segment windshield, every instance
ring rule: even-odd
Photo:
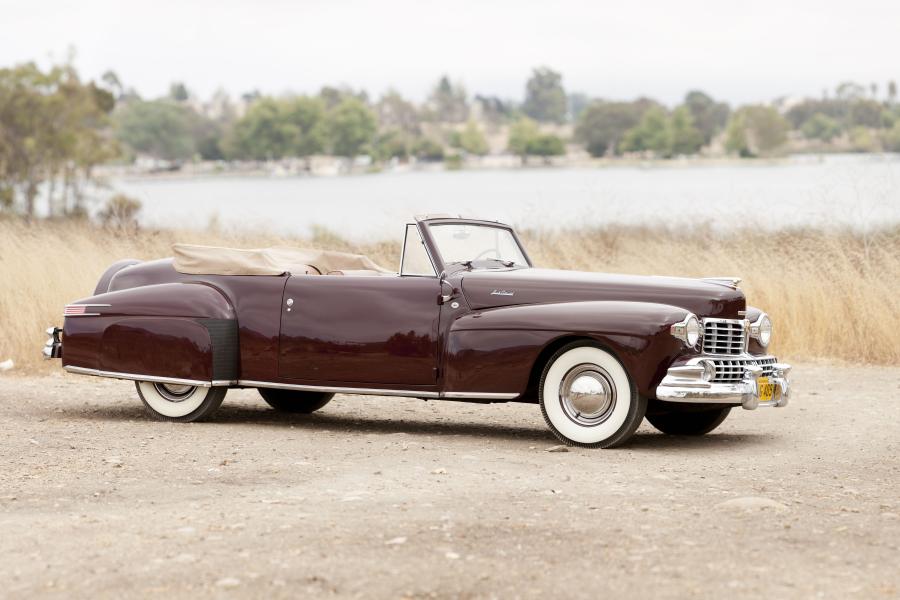
[[[458,263],[464,264],[481,263],[492,263],[496,265],[528,267],[528,263],[511,231],[505,228],[487,225],[447,223],[429,225],[430,233],[445,264]]]

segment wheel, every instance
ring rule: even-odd
[[[645,415],[648,400],[640,396],[621,363],[611,353],[584,342],[576,342],[562,348],[553,355],[544,368],[539,387],[539,401],[544,418],[554,435],[568,445],[596,448],[609,448],[623,444],[632,436]]]
[[[205,419],[220,406],[227,392],[227,387],[205,387],[136,381],[135,385],[139,396],[143,403],[154,417],[160,420],[182,422],[191,422]]]
[[[268,388],[259,388],[258,390],[263,399],[273,408],[282,412],[310,414],[323,407],[333,398],[334,394],[321,392],[308,392]]]
[[[723,422],[731,411],[731,407],[702,410],[692,410],[672,411],[647,415],[647,419],[655,428],[664,433],[674,435],[691,435],[698,436],[711,432]]]

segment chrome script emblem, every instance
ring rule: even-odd
[[[511,291],[494,289],[490,294],[490,295],[501,296],[513,296],[515,292]]]

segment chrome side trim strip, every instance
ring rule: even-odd
[[[359,388],[294,384],[290,384],[249,380],[239,380],[237,385],[248,387],[256,387],[333,393],[401,396],[423,398],[439,398],[439,394],[434,392],[407,390],[400,390],[369,388]]]
[[[512,399],[520,395],[517,393],[491,393],[469,392],[446,392],[441,394],[442,398],[476,399]]]
[[[324,392],[331,393],[374,395],[401,396],[419,398],[476,399],[489,399],[506,400],[518,397],[519,393],[493,393],[471,392],[448,392],[444,393],[423,391],[370,388],[361,388],[278,383],[249,380],[239,380],[238,385],[248,387],[255,387]]]
[[[64,366],[65,370],[74,374],[78,374],[136,381],[143,381],[203,387],[236,386],[281,389],[363,395],[379,395],[411,397],[415,398],[482,399],[508,400],[517,397],[518,393],[449,392],[443,393],[427,391],[345,387],[279,383],[250,380],[220,380],[206,381],[174,378],[106,371],[74,366]]]
[[[106,371],[99,370],[69,365],[64,367],[65,370],[74,374],[78,374],[134,381],[144,381],[158,383],[166,383],[178,385],[186,385],[202,387],[223,386],[233,385],[237,382],[228,380],[207,381],[173,378],[156,376]]]

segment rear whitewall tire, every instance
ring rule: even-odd
[[[646,411],[646,399],[640,396],[623,366],[612,354],[587,342],[576,342],[562,348],[553,355],[544,368],[539,387],[539,401],[544,418],[554,435],[568,445],[598,448],[607,448],[619,445],[627,441],[641,423]],[[571,400],[578,378],[597,399],[594,412],[581,413]]]
[[[165,421],[188,422],[203,420],[219,408],[227,392],[227,387],[215,387],[183,386],[141,381],[136,381],[135,385],[140,399],[154,418]]]

